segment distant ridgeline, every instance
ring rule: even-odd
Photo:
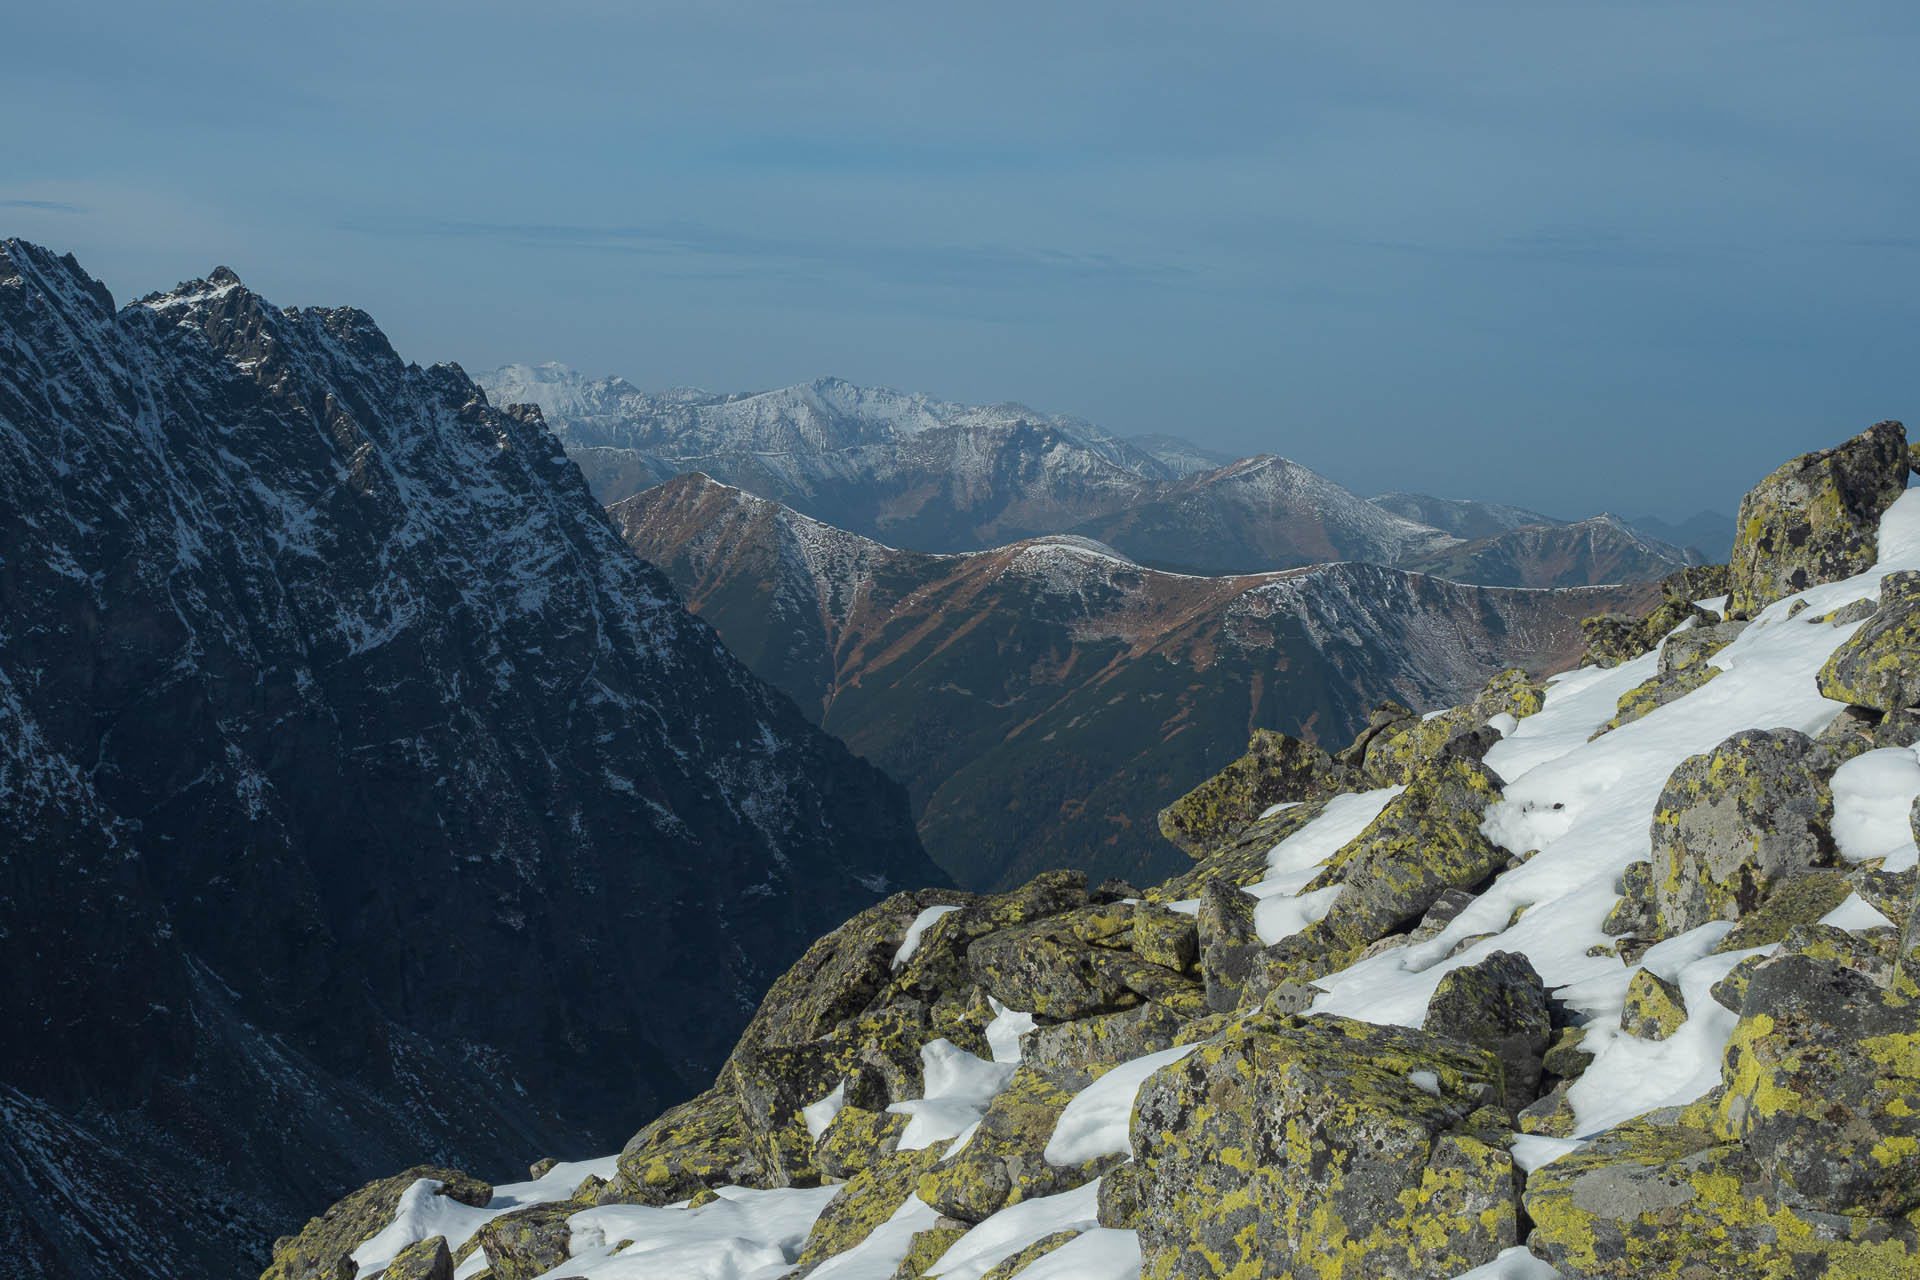
[[[1538,587],[1652,581],[1704,557],[1605,514],[1571,524],[1521,507],[1395,493],[1365,500],[1300,464],[1270,455],[1234,460],[1165,435],[1118,438],[1083,420],[1012,404],[966,405],[831,378],[755,394],[720,395],[688,388],[651,395],[618,378],[590,380],[563,365],[509,365],[477,377],[496,404],[537,403],[603,503],[611,504],[695,471],[843,530],[898,547],[941,553],[981,551],[1039,536],[1068,533],[1098,540],[1142,565],[1186,573],[1243,574],[1345,560],[1404,567],[1484,585]]]
[[[1649,610],[1592,618],[1585,665],[1547,682],[1506,671],[1454,708],[1425,718],[1385,705],[1340,752],[1272,733],[1159,817],[1188,869],[1150,887],[1052,870],[993,896],[938,889],[896,894],[824,936],[770,990],[710,1089],[640,1129],[619,1154],[565,1166],[541,1159],[527,1182],[492,1188],[452,1169],[413,1168],[361,1189],[277,1249],[268,1277],[545,1275],[1114,1280],[1260,1276],[1298,1280],[1644,1280],[1920,1276],[1920,806],[1920,512],[1903,428],[1885,422],[1836,448],[1788,462],[1743,502],[1731,563],[1673,575]]]
[[[767,986],[819,932],[902,886],[944,881],[917,843],[904,794],[746,670],[621,541],[535,410],[496,410],[457,367],[405,364],[364,312],[273,307],[224,270],[122,308],[68,256],[0,240],[0,1196],[0,1273],[10,1277],[234,1276],[259,1271],[274,1236],[374,1173],[423,1159],[495,1169],[526,1148],[607,1144],[711,1079]]]
[[[1148,882],[1176,872],[1184,859],[1156,831],[1157,810],[1231,761],[1252,728],[1279,730],[1324,742],[1346,742],[1384,699],[1419,707],[1452,705],[1515,665],[1539,674],[1569,666],[1584,648],[1579,620],[1597,612],[1644,607],[1661,594],[1654,584],[1544,591],[1470,586],[1397,569],[1345,562],[1279,574],[1208,578],[1144,569],[1101,543],[1074,536],[1046,537],[974,554],[940,556],[894,549],[693,474],[616,503],[608,512],[630,546],[665,572],[684,598],[758,674],[793,697],[803,711],[907,786],[927,850],[960,884],[977,889],[1009,888],[1052,866]]]

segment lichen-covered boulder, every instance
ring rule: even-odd
[[[1664,640],[1661,646],[1657,675],[1662,679],[1671,679],[1692,668],[1698,667],[1725,648],[1744,631],[1749,623],[1741,620],[1728,620],[1717,624],[1692,626],[1675,632]]]
[[[1620,1021],[1621,1028],[1628,1034],[1646,1040],[1663,1040],[1672,1036],[1687,1019],[1688,1013],[1680,987],[1643,968],[1634,972],[1629,982]]]
[[[706,1187],[725,1185],[757,1186],[765,1173],[747,1138],[740,1110],[730,1089],[715,1088],[667,1111],[636,1133],[623,1148],[617,1163],[616,1185],[632,1202],[659,1205],[675,1203]]]
[[[1641,641],[1642,620],[1624,613],[1608,613],[1584,618],[1580,624],[1586,648],[1581,660],[1582,665],[1613,667],[1633,659],[1646,651],[1646,647]]]
[[[1910,917],[1916,897],[1920,895],[1920,871],[1910,868],[1903,871],[1890,872],[1881,867],[1868,867],[1853,872],[1848,878],[1854,889],[1866,902],[1887,917],[1896,929],[1904,928]]]
[[[1700,608],[1689,601],[1668,597],[1657,604],[1643,617],[1613,613],[1583,619],[1581,626],[1587,648],[1581,660],[1582,665],[1613,667],[1638,657],[1660,646],[1664,638],[1684,624],[1690,623],[1695,627],[1716,625],[1722,620],[1719,615]]]
[[[1802,733],[1784,730],[1740,732],[1707,753],[1684,760],[1670,776],[1659,799],[1651,828],[1655,902],[1662,932],[1669,936],[1718,919],[1737,920],[1759,906],[1779,880],[1832,864],[1836,853],[1831,832],[1833,797],[1827,781],[1812,765],[1813,743]]]
[[[322,1215],[310,1220],[298,1234],[279,1243],[261,1280],[337,1280],[343,1262],[349,1263],[353,1250],[389,1225],[403,1193],[423,1178],[441,1184],[437,1193],[473,1207],[486,1207],[492,1200],[493,1186],[456,1170],[422,1165],[363,1186],[329,1207]]]
[[[1189,1020],[1163,1003],[1151,1002],[1127,1010],[1036,1028],[1021,1037],[1021,1061],[1058,1079],[1081,1077],[1089,1079],[1127,1061],[1172,1047],[1176,1035]]]
[[[1593,732],[1588,741],[1594,740],[1627,724],[1635,722],[1656,710],[1704,686],[1721,673],[1722,668],[1702,662],[1682,669],[1671,675],[1657,675],[1625,692],[1617,699],[1615,715]]]
[[[1715,1111],[1716,1134],[1766,1158],[1767,1187],[1783,1204],[1820,1213],[1897,1217],[1920,1209],[1920,1023],[1913,1004],[1879,988],[1865,975],[1810,955],[1786,955],[1759,966],[1752,975],[1723,1063],[1724,1092]]]
[[[1143,899],[1157,905],[1197,898],[1206,885],[1217,881],[1230,887],[1247,887],[1265,879],[1268,873],[1268,854],[1272,847],[1301,829],[1324,811],[1325,801],[1308,801],[1254,821],[1226,843],[1219,846],[1189,870],[1144,891]]]
[[[1653,937],[1659,929],[1658,911],[1653,892],[1653,867],[1650,861],[1637,861],[1627,865],[1622,874],[1621,897],[1602,924],[1602,931],[1612,937]]]
[[[877,1161],[893,1154],[909,1122],[907,1115],[845,1104],[822,1132],[815,1146],[815,1164],[828,1177],[850,1179]]]
[[[1239,1006],[1248,982],[1255,955],[1262,948],[1254,924],[1255,899],[1240,890],[1214,881],[1201,894],[1196,920],[1200,954],[1199,965],[1209,1005],[1214,1011],[1227,1012]]]
[[[1743,916],[1714,949],[1717,954],[1770,945],[1781,941],[1794,926],[1814,924],[1843,903],[1855,891],[1847,876],[1835,869],[1787,876],[1775,882],[1759,906]]]
[[[1744,497],[1739,510],[1729,572],[1729,613],[1749,617],[1776,600],[1809,587],[1850,577],[1869,569],[1876,560],[1879,519],[1906,488],[1908,472],[1906,433],[1900,422],[1882,422],[1835,448],[1804,455],[1779,467]]]
[[[530,1206],[489,1220],[474,1236],[479,1248],[485,1255],[491,1280],[532,1280],[571,1258],[571,1230],[566,1219],[592,1206],[571,1200]]]
[[[1142,900],[1134,907],[1134,952],[1142,960],[1183,973],[1192,971],[1198,960],[1197,924],[1194,917],[1171,909],[1159,903]]]
[[[1769,1194],[1763,1179],[1764,1162],[1755,1160],[1739,1143],[1719,1139],[1691,1108],[1650,1113],[1603,1132],[1584,1146],[1533,1171],[1527,1178],[1524,1205],[1534,1225],[1528,1249],[1574,1280],[1849,1280],[1879,1280],[1914,1275],[1920,1260],[1920,1217],[1888,1219],[1798,1211]]]
[[[1510,668],[1495,674],[1470,704],[1476,718],[1483,723],[1495,715],[1508,714],[1519,720],[1537,713],[1544,705],[1546,689],[1544,683],[1536,680],[1521,668]]]
[[[1086,906],[1091,898],[1084,871],[1062,869],[1044,872],[1010,892],[968,899],[959,909],[942,915],[923,931],[917,946],[906,962],[893,971],[885,989],[876,1000],[919,999],[936,1005],[971,986],[967,955],[973,941],[999,930],[1034,923]]]
[[[1071,1166],[1052,1165],[1043,1155],[1061,1114],[1073,1095],[1047,1072],[1023,1065],[988,1107],[971,1139],[960,1150],[934,1164],[917,1179],[919,1198],[946,1215],[966,1222],[979,1222],[1003,1208],[1031,1198],[1055,1194],[1084,1185],[1123,1157],[1106,1157]]]
[[[386,1280],[453,1280],[454,1264],[444,1236],[437,1235],[408,1246],[392,1259],[382,1273]]]
[[[1902,571],[1886,575],[1881,582],[1880,608],[1855,634],[1837,648],[1819,672],[1818,686],[1822,696],[1888,713],[1903,712],[1920,705],[1920,572]]]
[[[1576,1025],[1559,1028],[1553,1032],[1549,1046],[1542,1058],[1542,1066],[1546,1076],[1558,1081],[1577,1080],[1596,1057],[1584,1044],[1587,1031],[1585,1026]]]
[[[1428,1003],[1424,1024],[1427,1030],[1452,1037],[1492,1052],[1501,1064],[1505,1083],[1503,1101],[1508,1110],[1517,1112],[1536,1099],[1543,1070],[1542,1057],[1551,1043],[1552,1026],[1545,988],[1539,974],[1524,955],[1498,950],[1479,963],[1450,970],[1441,979]]]
[[[821,1262],[861,1243],[877,1227],[888,1220],[913,1193],[920,1176],[940,1158],[943,1143],[923,1149],[896,1150],[871,1162],[841,1188],[818,1217],[796,1262],[803,1266]]]
[[[1091,945],[1047,920],[1036,924],[1001,930],[976,940],[967,952],[971,976],[1006,1007],[1028,1011],[1049,1019],[1070,1020],[1138,1005],[1143,998],[1128,981],[1131,976],[1144,983],[1149,976],[1134,971],[1156,969],[1128,953]]]
[[[1159,816],[1161,834],[1191,856],[1200,859],[1230,839],[1274,804],[1303,802],[1366,788],[1369,784],[1355,768],[1340,763],[1320,748],[1283,734],[1264,729],[1254,732],[1246,754],[1163,810]]]
[[[1369,780],[1349,790],[1359,790],[1383,783],[1383,775],[1374,767],[1380,763],[1380,751],[1398,734],[1417,725],[1421,718],[1402,704],[1389,700],[1370,712],[1368,724],[1349,746],[1334,754],[1334,759],[1341,764],[1358,771]]]
[[[1730,572],[1728,564],[1704,564],[1684,567],[1668,575],[1659,582],[1662,592],[1667,599],[1691,603],[1703,601],[1726,595],[1730,585]]]
[[[1443,1280],[1487,1261],[1517,1240],[1516,1176],[1507,1147],[1507,1117],[1497,1109],[1501,1070],[1492,1055],[1441,1036],[1326,1016],[1307,1019],[1254,1014],[1151,1077],[1140,1089],[1130,1129],[1141,1186],[1137,1224],[1145,1277],[1344,1277],[1348,1280]]]
[[[1380,742],[1369,754],[1369,767],[1377,781],[1398,785],[1406,783],[1421,765],[1444,754],[1453,754],[1476,760],[1482,759],[1499,740],[1499,735],[1468,705],[1422,718]]]
[[[966,902],[972,896],[954,890],[896,894],[859,914],[819,939],[772,985],[740,1039],[738,1051],[763,1045],[788,1046],[810,1043],[871,1006],[894,975],[893,960],[913,920],[927,907]]]
[[[892,1102],[920,1094],[923,1046],[941,1037],[926,1005],[908,1001],[849,1018],[828,1034],[803,1044],[739,1045],[723,1070],[722,1080],[732,1093],[751,1153],[761,1166],[763,1186],[817,1186],[822,1173],[815,1163],[815,1140],[805,1124],[805,1109],[853,1076],[863,1095],[876,1091]]]
[[[1566,1085],[1560,1084],[1539,1097],[1515,1114],[1515,1123],[1519,1131],[1527,1134],[1558,1137],[1568,1137],[1573,1135],[1577,1122],[1577,1117],[1568,1098]]]
[[[1324,922],[1331,934],[1350,944],[1366,945],[1398,927],[1417,921],[1447,889],[1471,889],[1503,866],[1509,857],[1479,830],[1487,807],[1500,796],[1501,778],[1479,762],[1459,755],[1444,755],[1419,767],[1405,788],[1360,835],[1336,853],[1312,888],[1338,881],[1344,885]]]

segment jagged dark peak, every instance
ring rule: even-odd
[[[108,314],[115,310],[115,301],[105,285],[89,276],[71,253],[60,254],[28,240],[15,237],[0,241],[0,284],[29,283],[40,291],[73,304],[83,297],[91,304],[89,309]]]

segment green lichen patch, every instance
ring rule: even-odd
[[[1755,910],[1745,915],[1714,949],[1717,954],[1780,943],[1796,925],[1812,925],[1843,903],[1855,891],[1847,876],[1837,871],[1815,871],[1786,877],[1771,885],[1766,897]]]
[[[818,1263],[843,1252],[865,1240],[872,1230],[889,1219],[913,1192],[918,1179],[940,1158],[941,1148],[938,1144],[924,1149],[907,1151],[896,1150],[873,1160],[838,1191],[817,1220],[796,1262],[803,1266]]]

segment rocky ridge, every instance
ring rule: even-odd
[[[1511,672],[1453,710],[1423,718],[1387,705],[1338,753],[1275,735],[1163,815],[1191,869],[1152,888],[1048,872],[1006,895],[900,894],[827,935],[776,985],[712,1091],[650,1126],[574,1188],[549,1172],[478,1212],[444,1202],[464,1184],[432,1172],[366,1194],[404,1201],[373,1240],[359,1212],[315,1220],[269,1275],[297,1275],[295,1257],[365,1277],[408,1248],[452,1259],[465,1277],[683,1275],[838,1278],[1416,1277],[1420,1280],[1888,1277],[1920,1273],[1920,754],[1908,672],[1920,666],[1920,505],[1905,491],[1905,451],[1875,467],[1893,427],[1883,423],[1808,487],[1803,466],[1756,489],[1732,566],[1678,574],[1650,615],[1596,626],[1608,658],[1543,684]],[[1713,679],[1597,734],[1642,683],[1680,677],[1705,662]],[[1854,512],[1845,536],[1808,538],[1793,530],[1836,509]],[[1689,637],[1730,623],[1745,624],[1704,648]]]
[[[496,1165],[529,1145],[609,1142],[713,1073],[766,985],[823,928],[903,885],[940,881],[915,839],[903,794],[748,672],[619,539],[535,410],[497,410],[457,367],[406,364],[362,311],[274,307],[225,269],[122,307],[71,258],[13,239],[0,242],[0,1034],[0,1269],[17,1276],[234,1275],[259,1270],[270,1239],[343,1190],[409,1163]]]
[[[960,883],[976,889],[1010,887],[1053,865],[1077,865],[1094,876],[1151,881],[1175,873],[1183,859],[1154,829],[1157,809],[1229,763],[1251,729],[1274,730],[1338,745],[1359,730],[1373,706],[1388,698],[1421,708],[1449,705],[1474,692],[1495,672],[1518,665],[1539,674],[1571,663],[1583,643],[1577,620],[1595,611],[1639,608],[1660,595],[1653,585],[1546,592],[1476,587],[1369,565],[1340,562],[1286,573],[1213,578],[1153,571],[1086,537],[1055,536],[966,555],[939,556],[891,548],[693,474],[615,504],[608,513],[631,547],[666,573],[696,613],[713,623],[730,648],[828,729],[907,786],[927,849]]]
[[[1444,563],[1450,575],[1485,585],[1580,585],[1653,580],[1698,558],[1609,519],[1561,530],[1562,522],[1517,508],[1400,494],[1367,501],[1296,462],[1266,454],[1232,461],[1167,436],[1118,439],[1091,423],[1014,404],[972,406],[829,378],[764,392],[726,396],[687,388],[651,395],[618,378],[590,380],[562,365],[507,365],[478,378],[498,403],[539,403],[601,500],[611,505],[682,474],[700,472],[845,530],[898,546],[939,553],[971,552],[1038,536],[1073,532],[1113,546],[1143,565],[1197,574],[1245,574],[1344,560],[1427,569]],[[1531,534],[1482,546],[1475,541],[1522,526]]]

